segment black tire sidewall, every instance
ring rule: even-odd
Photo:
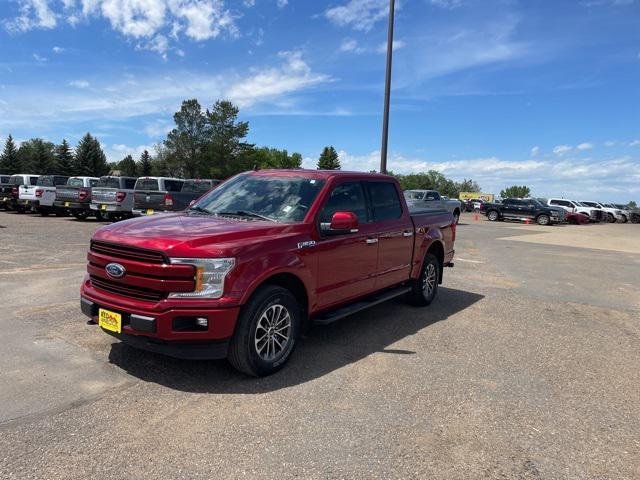
[[[241,311],[241,315],[234,340],[242,342],[237,353],[243,356],[250,371],[244,372],[259,376],[264,376],[276,372],[286,364],[296,346],[301,324],[301,308],[293,294],[284,288],[275,286],[264,286],[259,289]],[[267,361],[261,358],[256,351],[254,339],[259,319],[265,310],[276,303],[286,307],[291,317],[291,337],[285,351],[273,360]]]

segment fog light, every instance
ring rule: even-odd
[[[197,317],[196,320],[196,325],[198,325],[200,327],[207,328],[208,326],[208,319],[205,317]]]

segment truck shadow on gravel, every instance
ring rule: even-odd
[[[418,352],[388,347],[395,343],[435,323],[442,321],[480,301],[485,296],[464,291],[441,287],[436,301],[429,307],[414,307],[406,304],[402,299],[394,300],[326,326],[313,326],[299,342],[290,361],[282,370],[271,376],[263,378],[248,377],[234,370],[226,360],[214,361],[192,361],[176,359],[138,350],[118,342],[111,345],[109,361],[134,377],[185,392],[222,394],[229,393],[256,394],[273,391],[311,381],[375,353],[394,355],[428,355],[428,352]]]

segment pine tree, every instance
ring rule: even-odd
[[[110,169],[107,163],[106,156],[103,151],[98,140],[87,133],[80,141],[76,147],[75,164],[75,171],[76,175],[91,176],[100,176],[107,175]]]
[[[19,148],[17,154],[19,161],[20,167],[26,171],[41,175],[50,174],[54,173],[54,144],[50,142],[46,142],[40,138],[34,138],[22,143]]]
[[[118,165],[118,169],[122,176],[128,176],[137,177],[137,166],[131,155],[128,155],[120,161]]]
[[[340,170],[341,167],[338,155],[334,147],[330,146],[324,148],[320,156],[318,161],[317,168],[323,170]]]
[[[66,139],[62,139],[62,143],[56,146],[54,155],[55,157],[55,173],[59,175],[72,176],[74,173],[73,169],[74,165],[74,158],[73,153]]]
[[[11,174],[19,173],[20,167],[18,156],[18,150],[14,142],[11,134],[8,135],[2,154],[0,154],[0,173],[12,175]]]
[[[151,175],[152,169],[151,159],[148,151],[144,150],[142,154],[138,163],[137,168],[141,176],[147,176]]]

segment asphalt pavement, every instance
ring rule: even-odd
[[[447,270],[437,299],[429,308],[412,307],[397,299],[328,326],[314,327],[299,344],[288,366],[271,377],[256,379],[243,376],[223,361],[193,362],[176,360],[126,347],[88,323],[79,310],[79,290],[89,238],[100,223],[0,212],[0,325],[3,341],[0,346],[0,479],[117,479],[308,478],[551,479],[640,478],[640,257],[640,225],[534,226],[476,221],[471,213],[464,215],[459,226],[455,267]]]

